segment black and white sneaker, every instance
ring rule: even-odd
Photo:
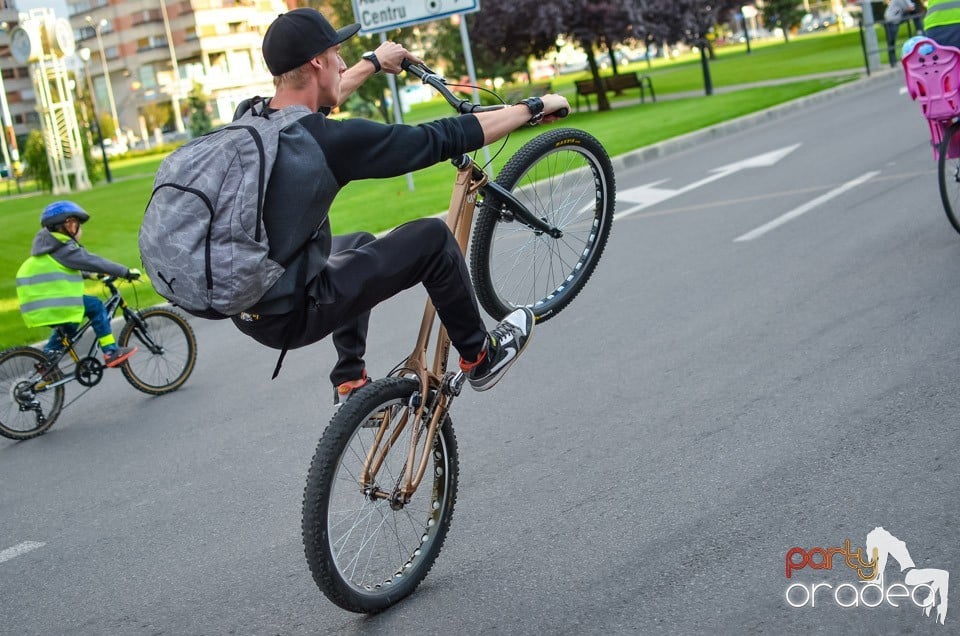
[[[521,354],[529,341],[535,322],[535,314],[527,307],[521,307],[507,315],[488,335],[486,346],[477,361],[470,363],[461,360],[460,365],[472,387],[478,391],[484,391],[493,387]]]

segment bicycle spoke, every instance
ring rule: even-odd
[[[411,590],[426,574],[442,543],[437,534],[446,531],[455,491],[449,482],[451,472],[446,463],[451,448],[442,440],[453,433],[439,433],[434,446],[424,450],[426,428],[417,423],[414,407],[409,407],[410,397],[419,385],[415,380],[391,378],[376,382],[346,403],[334,417],[318,448],[305,494],[304,524],[308,561],[318,583],[331,599],[347,608],[384,607]],[[406,474],[406,463],[412,439],[417,441],[417,457],[427,452],[427,467],[421,487],[405,503],[399,499],[398,489]],[[386,410],[387,418],[379,448],[373,448],[382,463],[372,483],[362,490],[358,480],[380,428],[365,427],[368,420]],[[383,454],[386,442],[402,423],[403,428],[394,444]],[[350,432],[329,438],[330,430],[342,427]],[[389,393],[394,399],[377,399],[378,390]],[[338,447],[325,450],[330,439],[337,439]],[[321,524],[325,532],[317,533],[314,524]]]
[[[43,386],[60,380],[62,376],[58,369],[46,370],[43,379],[37,369],[45,368],[48,363],[45,356],[39,351],[30,347],[17,347],[0,353],[0,435],[13,439],[22,440],[40,435],[50,428],[63,408],[64,390],[63,385],[50,388]]]

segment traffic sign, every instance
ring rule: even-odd
[[[360,34],[372,34],[431,21],[457,14],[464,14],[479,11],[479,0],[352,0],[356,19],[361,25]]]

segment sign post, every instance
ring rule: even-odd
[[[406,27],[455,15],[461,15],[479,11],[479,0],[352,0],[356,20],[361,25],[360,33],[365,35],[380,34],[380,42],[386,41],[385,31]],[[395,77],[389,74],[387,78],[393,97],[395,116],[397,123],[403,123],[402,114]],[[465,23],[461,22],[461,34],[464,39],[464,48],[467,66],[471,73],[470,81],[475,84],[476,79],[472,71],[474,67],[469,42],[466,38]],[[407,178],[409,190],[414,190],[412,175],[408,174]],[[474,103],[479,103],[479,94],[474,90]]]
[[[356,19],[361,25],[360,33],[367,35],[436,20],[454,15],[471,13],[479,10],[479,0],[352,0]]]

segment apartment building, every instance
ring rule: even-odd
[[[112,115],[128,137],[150,138],[156,125],[168,133],[183,133],[188,93],[198,83],[209,99],[215,122],[230,121],[237,102],[254,94],[269,95],[273,92],[272,79],[263,62],[261,48],[263,34],[278,14],[289,9],[284,0],[67,0],[70,24],[75,31],[78,49],[87,48],[90,52],[86,68],[91,75],[98,112]]]

